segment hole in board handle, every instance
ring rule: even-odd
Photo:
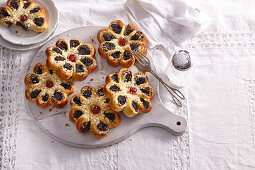
[[[179,127],[181,124],[181,122],[179,121],[176,123]]]

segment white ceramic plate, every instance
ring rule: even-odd
[[[30,102],[26,100],[26,105],[29,112],[38,126],[47,134],[58,141],[72,146],[84,148],[95,148],[108,146],[120,142],[139,129],[150,126],[154,126],[161,127],[176,135],[180,135],[184,133],[187,125],[186,121],[183,117],[176,115],[165,108],[161,101],[157,92],[158,90],[158,82],[154,77],[147,73],[150,81],[150,85],[155,89],[155,96],[152,102],[152,110],[146,114],[139,114],[132,118],[129,118],[121,114],[121,124],[116,128],[110,129],[108,136],[107,136],[102,139],[97,139],[91,134],[81,134],[76,128],[75,124],[69,120],[69,112],[71,108],[69,103],[72,96],[75,94],[79,93],[81,88],[86,85],[97,87],[100,85],[105,84],[105,79],[108,74],[118,71],[121,67],[112,67],[107,63],[106,59],[101,57],[97,52],[95,58],[97,62],[98,66],[96,70],[88,76],[86,80],[80,82],[74,81],[76,90],[69,98],[68,104],[62,108],[53,108],[50,106],[44,109],[37,106],[35,102]],[[46,58],[45,51],[48,46],[53,46],[57,40],[62,39],[70,40],[72,38],[78,38],[83,42],[93,44],[97,50],[99,45],[97,38],[97,32],[103,27],[95,26],[87,26],[85,27],[76,28],[63,33],[53,38],[44,45],[33,58],[28,69],[28,73],[31,73],[35,64],[39,62],[45,62]],[[138,71],[134,65],[131,69],[133,73]]]
[[[16,26],[6,27],[2,25],[0,25],[0,34],[2,38],[11,43],[18,45],[26,45],[37,44],[44,41],[49,38],[49,37],[55,30],[56,29],[59,18],[58,10],[57,9],[54,4],[52,0],[48,0],[38,1],[36,0],[36,3],[41,5],[45,8],[46,12],[46,17],[48,24],[48,29],[41,33],[37,33],[33,31],[26,31],[21,28]],[[6,6],[6,2],[2,2],[1,1],[0,6]]]
[[[40,42],[40,43],[28,45],[18,45],[11,43],[8,41],[7,41],[0,36],[0,45],[1,45],[9,49],[21,51],[25,51],[34,49],[39,47],[46,43],[49,40],[50,36],[47,40],[46,38],[45,40]],[[52,34],[53,34],[55,30],[54,30]]]

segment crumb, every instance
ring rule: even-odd
[[[132,139],[129,140],[132,141]]]
[[[43,114],[41,111],[40,114]]]
[[[102,77],[103,79],[105,78],[103,77]]]
[[[14,31],[17,33],[18,33],[18,30]]]
[[[68,127],[71,125],[67,123],[64,125]]]
[[[64,112],[64,116],[66,117],[66,112]]]
[[[95,79],[91,78],[90,81],[93,81]]]
[[[67,37],[70,37],[72,35],[68,34],[67,33]]]
[[[102,72],[101,70],[100,74],[104,74],[103,70]]]
[[[200,13],[201,11],[197,8],[194,9]]]
[[[94,43],[95,42],[93,38],[91,36],[90,38],[92,43]]]
[[[54,141],[51,142],[54,143]]]
[[[50,112],[52,111],[54,107],[53,107],[49,109],[49,113]]]

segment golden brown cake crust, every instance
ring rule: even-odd
[[[153,100],[154,94],[154,89],[149,85],[149,81],[145,73],[141,72],[136,72],[138,73],[133,74],[130,69],[126,68],[124,68],[115,73],[113,73],[107,76],[105,89],[104,89],[106,96],[110,98],[110,103],[111,109],[112,109],[118,112],[122,111],[126,116],[131,117],[132,117],[139,113],[146,113],[150,111],[152,106],[151,103],[152,98]]]
[[[24,29],[25,30],[32,30],[36,32],[41,32],[45,31],[48,27],[48,24],[46,18],[46,11],[42,6],[38,5],[33,1],[35,0],[8,0],[6,4],[6,7],[0,7],[0,23],[1,23],[5,26],[10,27],[11,25],[15,25],[20,27]]]
[[[100,45],[98,49],[99,54],[103,57],[106,57],[108,63],[112,66],[117,66],[121,65],[126,68],[128,68],[134,65],[135,61],[135,59],[133,55],[132,57],[131,51],[137,48],[144,54],[146,55],[147,54],[147,50],[146,46],[147,42],[147,39],[144,34],[136,29],[134,25],[130,24],[126,25],[121,21],[120,20],[116,20],[116,21],[111,22],[108,28],[101,29],[98,33],[97,38],[100,43]]]
[[[105,85],[101,85],[103,86],[99,86],[96,90],[94,87],[88,86],[84,86],[81,90],[80,94],[78,94],[74,95],[70,101],[72,108],[69,114],[69,116],[70,120],[76,123],[76,126],[79,132],[83,133],[87,134],[86,133],[90,132],[97,138],[101,138],[106,136],[111,128],[113,128],[117,127],[120,123],[120,118],[119,114],[111,109],[109,105],[109,100],[105,95],[103,91]]]
[[[49,69],[55,70],[59,77],[66,80],[72,78],[78,81],[82,81],[86,79],[89,73],[91,73],[96,69],[97,65],[95,58],[94,60],[95,53],[95,49],[93,45],[89,44],[82,43],[80,40],[74,38],[69,41],[65,40],[66,39],[61,39],[56,42],[56,46],[46,48],[46,54],[47,58],[46,63]]]
[[[33,73],[26,74],[24,81],[26,88],[25,94],[26,98],[30,101],[36,101],[37,105],[43,108],[44,107],[48,107],[46,106],[51,105],[55,107],[63,107],[68,101],[68,96],[74,92],[75,88],[74,84],[69,80],[61,80],[54,71],[47,68],[45,63],[38,63],[34,66]]]

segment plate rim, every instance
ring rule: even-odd
[[[0,34],[0,45],[6,48],[13,50],[22,51],[33,50],[33,49],[41,47],[43,45],[48,42],[51,38],[51,36],[55,33],[57,26],[55,29],[49,37],[43,41],[40,42],[35,44],[26,45],[22,45],[14,44],[10,42],[5,40],[5,38],[4,40]],[[11,47],[8,45],[10,44],[14,45]],[[20,48],[15,48],[15,46],[18,47]],[[1,42],[6,42],[5,44]],[[7,43],[9,44],[6,44]]]

